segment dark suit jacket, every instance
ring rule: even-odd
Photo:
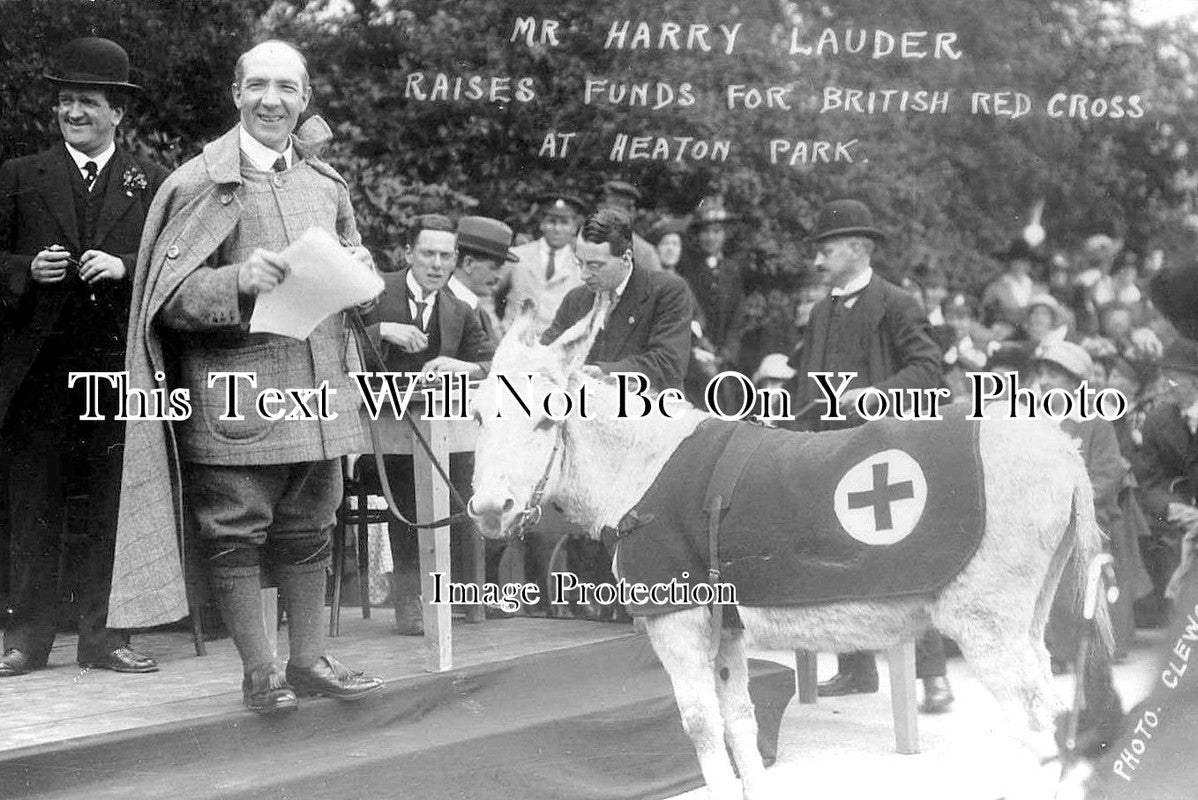
[[[848,389],[871,386],[882,389],[897,388],[934,388],[941,385],[940,350],[930,336],[926,315],[912,296],[875,274],[858,298],[852,310],[858,323],[847,338],[836,343],[846,363],[866,363],[866,370],[849,384]],[[823,399],[824,395],[808,374],[813,371],[839,371],[846,368],[829,355],[827,336],[832,308],[832,298],[828,297],[816,304],[805,332],[796,379],[794,407],[796,412],[813,399]],[[807,420],[816,418],[827,409],[821,405]]]
[[[596,365],[608,373],[622,371],[644,373],[656,391],[671,387],[681,388],[691,349],[692,302],[685,282],[676,275],[634,266],[629,282],[589,354],[586,363]],[[542,342],[550,343],[593,309],[597,296],[584,285],[571,290],[564,298],[551,325],[542,336]]]
[[[1142,430],[1143,440],[1135,459],[1134,470],[1142,490],[1143,508],[1153,524],[1160,526],[1167,525],[1167,512],[1170,501],[1194,505],[1198,491],[1198,436],[1192,435],[1175,401],[1167,401],[1156,405],[1148,415]]]
[[[447,289],[442,289],[437,294],[435,317],[440,336],[440,347],[438,353],[429,355],[429,359],[442,355],[481,365],[484,371],[488,370],[495,351],[494,342],[483,327],[478,312]],[[377,305],[368,316],[367,323],[373,325],[384,322],[414,324],[411,314],[406,278],[408,269],[397,272],[383,274],[385,289]],[[377,329],[372,329],[372,335],[377,338]],[[384,346],[384,358],[389,361],[388,355]]]
[[[743,280],[739,265],[725,256],[721,256],[715,271],[706,266],[706,256],[688,251],[683,254],[683,259],[678,267],[678,273],[689,284],[700,312],[698,316],[705,337],[716,346],[729,363],[734,363],[737,358],[739,346],[736,329],[744,297]]]
[[[127,275],[121,282],[101,281],[89,289],[68,269],[68,279],[53,285],[38,284],[30,277],[30,265],[37,252],[55,243],[64,246],[77,258],[83,254],[71,186],[73,165],[62,143],[40,153],[8,161],[0,165],[0,305],[5,313],[0,317],[7,328],[0,354],[0,422],[5,418],[14,395],[31,370],[50,331],[66,322],[60,318],[74,307],[71,297],[93,293],[104,312],[123,337],[128,321],[129,296],[143,224],[155,193],[167,174],[161,166],[135,157],[118,146],[106,169],[108,173],[104,204],[90,247],[120,257],[125,264]],[[124,175],[132,169],[145,177],[146,188],[125,187]],[[119,363],[96,368],[121,368]]]

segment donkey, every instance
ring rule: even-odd
[[[1049,422],[999,419],[979,422],[979,450],[984,472],[985,514],[983,540],[971,561],[936,595],[792,607],[738,607],[743,629],[719,628],[718,650],[712,647],[714,616],[706,605],[646,617],[648,637],[671,680],[684,729],[692,741],[712,798],[762,797],[764,768],[757,746],[755,715],[749,696],[745,647],[833,652],[884,649],[913,638],[932,625],[956,640],[980,681],[992,691],[1012,721],[1038,731],[1048,729],[1063,706],[1053,688],[1043,635],[1054,593],[1073,550],[1080,573],[1102,546],[1103,535],[1095,521],[1091,486],[1076,444]],[[520,319],[500,344],[488,383],[501,374],[526,393],[527,412],[509,394],[486,382],[474,398],[474,413],[481,425],[476,452],[473,496],[467,508],[485,537],[503,538],[535,516],[542,498],[551,498],[573,519],[597,535],[606,526],[615,526],[644,494],[678,445],[709,415],[680,401],[670,415],[651,414],[641,419],[615,419],[617,389],[581,369],[606,309],[602,304],[548,347],[538,343],[530,322]],[[559,421],[543,413],[542,401],[550,392],[576,392],[586,386],[590,420],[570,415]],[[1110,623],[1100,602],[1099,630],[1110,647]],[[742,782],[738,788],[730,752]]]

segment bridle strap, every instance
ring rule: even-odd
[[[535,525],[540,521],[542,514],[542,499],[552,470],[563,444],[563,425],[560,421],[555,424],[555,438],[554,445],[544,471],[536,484],[525,508],[520,511],[512,534],[512,538],[522,539],[527,530]]]

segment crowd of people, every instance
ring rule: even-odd
[[[811,371],[855,371],[841,399],[848,404],[868,388],[947,388],[963,396],[969,371],[1013,371],[1038,390],[1112,386],[1130,398],[1130,411],[1119,421],[1066,420],[1063,427],[1080,441],[1125,598],[1117,608],[1120,652],[1127,651],[1135,625],[1159,625],[1198,532],[1195,431],[1198,426],[1198,345],[1161,318],[1148,287],[1164,266],[1159,251],[1140,256],[1103,233],[1088,238],[1074,259],[1021,233],[997,256],[1005,271],[975,297],[934,268],[886,281],[874,267],[885,236],[866,205],[851,199],[827,202],[811,228],[812,262],[795,288],[795,312],[782,331],[747,327],[746,274],[725,247],[737,218],[718,196],[702,198],[688,217],[663,216],[643,237],[637,232],[642,192],[618,178],[597,187],[595,204],[559,190],[535,199],[539,229],[522,233],[491,217],[425,214],[411,228],[403,270],[386,274],[381,297],[323,320],[305,341],[248,331],[256,299],[286,281],[290,265],[280,253],[306,229],[323,229],[366,269],[375,266],[358,233],[347,183],[319,154],[330,131],[317,116],[299,124],[311,96],[307,61],[288,43],[263,42],[230,65],[239,123],[168,177],[162,168],[115,145],[114,136],[136,87],[119,44],[90,36],[65,47],[51,76],[63,143],[0,166],[0,277],[4,508],[11,559],[0,678],[45,668],[58,624],[61,532],[75,528],[80,664],[123,672],[156,671],[155,660],[134,650],[127,631],[179,620],[190,611],[181,573],[179,498],[208,577],[208,589],[244,663],[244,704],[263,714],[293,708],[303,693],[358,700],[382,685],[327,654],[321,628],[332,523],[343,493],[342,457],[355,454],[363,437],[349,373],[362,368],[349,319],[360,312],[386,369],[484,376],[504,331],[521,315],[534,314],[547,343],[598,308],[606,319],[586,362],[592,374],[640,371],[655,389],[682,388],[699,405],[711,376],[737,369],[759,386],[789,388],[799,418],[782,424],[817,432],[861,423],[822,419]],[[105,396],[106,423],[81,421],[83,393],[67,384],[69,371],[128,370],[131,386],[189,389],[195,411],[168,430],[161,419],[112,420],[115,397]],[[211,371],[255,371],[259,387],[340,386],[332,416],[276,425],[258,416],[232,421],[221,414],[224,388],[207,378]],[[391,536],[399,632],[423,632],[413,536],[397,527]],[[943,639],[932,629],[918,644],[925,712],[946,711],[952,704]],[[569,524],[549,512],[530,541],[488,555],[492,577],[502,557],[540,575]],[[287,616],[291,659],[284,669],[272,656],[258,603],[263,573],[279,586]],[[872,654],[842,654],[838,675],[820,686],[825,695],[878,690]],[[567,549],[571,569],[601,577],[611,559],[599,544],[578,538]],[[1074,655],[1075,624],[1050,627],[1049,649],[1062,670]],[[386,471],[407,511],[414,502],[410,463],[395,457]],[[456,484],[468,483],[469,461],[449,465]]]

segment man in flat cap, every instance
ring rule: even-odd
[[[493,343],[497,344],[502,334],[502,328],[496,311],[494,294],[510,277],[511,265],[520,259],[510,248],[514,233],[509,226],[498,220],[480,216],[464,216],[457,223],[458,265],[447,286],[455,295],[476,310],[485,331]]]
[[[362,369],[343,312],[325,317],[304,340],[249,330],[257,299],[289,280],[288,245],[313,228],[339,243],[364,271],[374,269],[371,254],[362,246],[345,180],[318,156],[331,131],[317,116],[296,127],[312,95],[306,58],[287,42],[267,41],[243,53],[232,70],[231,96],[240,122],[168,177],[150,211],[133,294],[127,363],[130,383],[141,390],[186,388],[192,402],[192,414],[169,425],[154,419],[129,421],[110,614],[145,625],[177,619],[186,609],[179,566],[176,497],[182,496],[201,550],[212,593],[243,664],[243,703],[257,713],[295,709],[298,695],[320,694],[343,700],[357,700],[381,688],[382,681],[347,667],[325,651],[323,619],[331,530],[343,495],[342,457],[361,449],[360,399],[347,373]],[[243,393],[252,391],[233,373],[252,373],[257,391],[327,386],[335,389],[324,415],[311,403],[287,420],[265,416],[250,408],[235,416],[224,412],[230,382],[240,380]],[[286,671],[276,661],[261,610],[261,589],[264,572],[276,583],[287,613],[289,648]],[[182,476],[182,487],[170,485],[174,475]]]
[[[875,274],[871,265],[872,254],[884,235],[874,225],[869,208],[856,200],[838,200],[827,203],[819,214],[812,240],[817,250],[814,267],[830,286],[830,295],[814,306],[801,348],[794,408],[796,412],[822,396],[811,372],[853,372],[857,373],[842,396],[841,409],[849,409],[866,387],[923,389],[939,387],[941,353],[930,335],[925,313],[913,296]],[[953,700],[947,679],[942,639],[933,629],[917,643],[917,674],[925,683],[925,712],[946,711]],[[874,654],[867,652],[840,654],[838,674],[818,687],[823,696],[877,692],[878,679]],[[826,422],[817,418],[828,410],[821,405],[814,413],[798,421],[811,430],[827,430],[861,424],[861,419],[850,415],[846,422]]]
[[[46,667],[59,620],[59,537],[70,508],[69,530],[80,543],[68,548],[68,568],[77,576],[78,664],[122,672],[156,671],[155,660],[131,650],[126,633],[106,627],[123,451],[123,423],[112,418],[116,411],[115,393],[101,393],[101,420],[83,421],[85,392],[82,382],[69,388],[69,372],[123,369],[131,281],[147,210],[167,172],[115,145],[114,136],[138,87],[129,82],[129,59],[120,44],[93,36],[72,41],[62,50],[56,72],[46,76],[56,91],[55,111],[63,142],[43,152],[5,162],[0,168],[0,306],[8,307],[10,326],[0,357],[0,437],[8,463],[7,502],[14,578],[7,617],[0,620],[5,632],[0,678]]]
[[[603,184],[599,203],[599,207],[612,207],[623,211],[634,224],[637,218],[637,209],[642,197],[641,192],[631,183],[618,180],[609,180]],[[656,248],[634,231],[632,235],[633,247],[633,256],[637,265],[643,269],[656,270],[662,268]]]
[[[512,266],[509,295],[506,303],[504,321],[508,324],[520,315],[524,302],[531,300],[535,305],[535,321],[541,329],[549,325],[566,293],[582,283],[573,248],[574,238],[578,231],[584,203],[574,195],[563,193],[548,193],[539,199],[541,215],[540,229],[543,237],[513,249],[519,260]]]

